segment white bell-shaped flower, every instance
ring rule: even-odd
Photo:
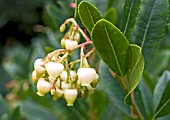
[[[37,94],[40,96],[44,96],[44,94],[48,93],[51,89],[52,88],[52,84],[44,79],[45,78],[40,78],[37,83],[37,90],[38,90]]]
[[[44,65],[44,60],[42,59],[37,59],[36,61],[35,59],[34,66],[35,71],[39,65],[40,66]]]
[[[55,79],[61,74],[64,69],[64,68],[63,64],[59,63],[52,62],[48,62],[47,64],[46,62],[45,68],[46,66],[47,73],[48,73],[50,78]]]
[[[73,104],[77,97],[78,91],[77,93],[77,89],[65,89],[64,92],[64,97],[66,101],[68,106],[73,106]]]
[[[95,69],[91,68],[79,68],[77,74],[78,74],[78,78],[82,84],[80,85],[85,86],[90,86],[90,83],[94,80],[96,76],[96,72]]]
[[[65,42],[65,47],[66,49],[70,49],[78,45],[78,42],[76,41],[71,40],[67,39]]]

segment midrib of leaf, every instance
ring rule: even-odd
[[[120,73],[121,77],[123,77],[123,74],[121,70],[119,62],[117,56],[115,52],[115,50],[110,39],[110,37],[107,31],[107,29],[105,23],[104,24],[105,28],[104,28],[106,32],[106,34],[108,38],[110,45],[112,49],[113,54],[114,54],[117,65]]]
[[[94,22],[91,14],[89,9],[87,5],[86,6],[86,7],[88,11],[88,12],[90,15],[91,20],[93,24],[94,27]]]
[[[140,57],[134,66],[130,74],[130,76],[131,76],[134,70],[139,62],[141,58],[142,57]],[[130,90],[129,92],[131,92]]]
[[[146,37],[149,27],[153,13],[153,12],[155,5],[156,1],[155,1],[151,11],[151,13],[149,17],[148,23],[147,23],[145,32],[142,40],[141,49],[142,51],[146,38]]]
[[[130,11],[128,15],[127,21],[125,26],[124,35],[126,35],[126,31],[129,23],[130,15],[131,17],[131,12],[133,4],[133,1],[130,7]]]
[[[166,101],[168,102],[165,102],[161,108],[154,114],[153,118],[155,118],[164,107],[170,102],[170,98]]]

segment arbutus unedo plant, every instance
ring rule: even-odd
[[[68,106],[73,106],[73,104],[78,97],[85,97],[93,93],[97,87],[97,84],[100,83],[109,99],[115,106],[128,116],[142,120],[154,120],[158,117],[161,117],[169,114],[170,98],[168,92],[170,85],[170,75],[169,71],[164,72],[160,80],[165,79],[165,81],[159,81],[154,86],[151,81],[145,81],[149,78],[147,74],[148,71],[152,72],[151,69],[153,58],[159,48],[161,40],[167,24],[168,10],[168,0],[125,0],[124,9],[122,12],[121,20],[117,24],[117,14],[115,9],[109,9],[103,17],[99,11],[94,5],[87,1],[83,1],[78,4],[77,0],[76,1],[75,18],[68,18],[60,27],[60,32],[66,32],[64,36],[61,40],[62,49],[58,49],[48,53],[46,57],[37,59],[34,64],[34,70],[32,73],[32,79],[37,88],[37,93],[39,96],[43,96],[48,93],[52,94],[53,100],[57,100],[63,97],[66,101]],[[97,51],[101,59],[98,74],[95,69],[91,67],[87,59],[89,57],[91,57],[94,51]],[[77,50],[81,51],[79,59],[71,61],[70,57]],[[76,16],[78,16],[89,34],[88,34],[76,23]],[[143,87],[149,86],[150,91],[147,93],[152,94],[149,101],[145,93],[148,90]],[[94,47],[87,51],[86,45],[91,45]],[[80,38],[84,38],[85,42],[79,44]],[[149,103],[154,105],[148,108]],[[75,68],[78,63],[79,68]],[[113,17],[109,15],[114,14]]]

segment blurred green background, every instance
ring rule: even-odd
[[[32,83],[31,76],[34,61],[38,58],[45,57],[47,53],[56,49],[60,48],[60,40],[64,34],[59,32],[59,27],[66,18],[74,17],[74,8],[70,8],[70,3],[75,1],[71,0],[1,0],[0,3],[0,120],[71,120],[126,120],[131,119],[116,108],[114,104],[110,101],[109,97],[104,92],[102,88],[102,84],[100,82],[97,89],[93,95],[91,95],[85,99],[77,99],[73,107],[67,107],[66,102],[62,99],[54,102],[49,94],[44,97],[39,97],[36,93],[36,86]],[[170,28],[169,23],[166,28],[166,33],[162,42],[160,50],[158,54],[155,58],[155,62],[159,60],[161,56],[166,57],[162,64],[156,72],[151,74],[157,79],[164,69],[169,69],[170,67],[169,60],[170,56],[169,52],[170,46]],[[114,7],[117,12],[117,18],[113,20],[114,24],[118,24],[117,22],[121,15],[121,11],[123,10],[124,0],[87,0],[96,5],[103,15],[104,15],[109,8]],[[94,64],[93,60],[99,61],[99,57],[93,56],[95,58],[90,62],[93,67],[98,68],[98,64]],[[83,26],[78,18],[77,19],[81,27]],[[145,76],[148,77],[147,74],[146,72]],[[77,57],[76,55],[73,57]]]

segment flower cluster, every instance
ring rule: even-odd
[[[90,68],[90,67],[86,58],[90,56],[94,49],[90,51],[85,55],[83,50],[85,45],[92,44],[90,40],[77,24],[73,18],[70,19],[67,19],[64,24],[61,25],[60,30],[60,31],[64,31],[67,23],[72,22],[73,24],[65,35],[61,41],[61,45],[64,49],[59,49],[54,51],[50,53],[43,59],[37,59],[34,64],[34,70],[32,73],[32,79],[34,83],[37,87],[37,93],[39,96],[43,96],[48,93],[50,92],[53,97],[54,100],[58,100],[60,98],[64,98],[66,101],[68,106],[72,106],[77,97],[84,97],[91,93],[93,93],[96,87],[99,80],[99,76],[94,68]],[[80,59],[75,61],[69,61],[69,55],[72,55],[72,52],[80,48],[81,48]],[[87,41],[79,45],[78,43],[80,39],[80,32],[85,39]],[[80,68],[76,68],[76,64],[80,61]]]

